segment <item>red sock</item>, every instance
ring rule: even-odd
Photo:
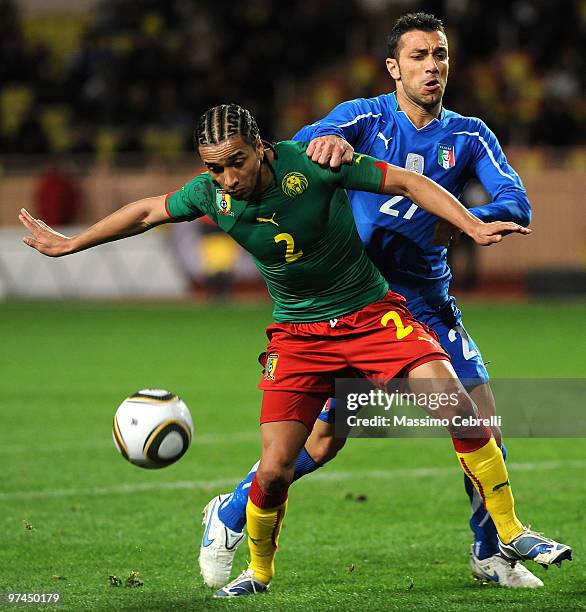
[[[253,479],[249,492],[249,498],[256,507],[266,509],[271,508],[275,508],[283,504],[287,500],[288,494],[288,488],[281,492],[270,494],[264,493],[259,484],[257,478],[256,473]]]
[[[455,450],[459,453],[468,453],[476,451],[486,445],[489,441],[492,435],[491,430],[487,427],[482,425],[477,428],[478,430],[479,437],[472,437],[458,438],[452,432],[451,436]]]

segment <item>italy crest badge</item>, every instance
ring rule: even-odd
[[[438,145],[438,157],[437,159],[438,163],[442,168],[447,169],[451,168],[455,166],[455,150],[454,145],[448,145],[440,143]]]

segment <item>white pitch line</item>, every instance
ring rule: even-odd
[[[6,500],[43,499],[65,497],[118,495],[155,491],[176,490],[220,490],[233,487],[239,482],[239,477],[197,481],[153,482],[73,489],[54,489],[31,491],[17,491],[0,493],[0,501]],[[383,470],[348,471],[330,471],[324,470],[302,481],[308,483],[324,481],[340,481],[352,478],[388,479],[395,478],[424,478],[459,472],[458,467],[419,468],[403,468]],[[586,467],[586,460],[570,460],[566,461],[558,461],[514,463],[508,465],[511,472],[544,471],[560,469],[582,469]]]
[[[42,453],[54,453],[75,452],[85,450],[114,448],[114,442],[106,438],[98,440],[72,441],[55,442],[50,444],[43,444],[17,445],[0,447],[0,455],[6,455]],[[205,434],[199,435],[196,430],[194,438],[194,444],[201,445],[228,443],[232,443],[236,441],[248,441],[258,439],[260,449],[260,430],[252,431],[238,432],[219,434]]]

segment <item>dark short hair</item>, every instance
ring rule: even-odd
[[[225,104],[208,109],[198,120],[194,135],[195,147],[217,144],[232,137],[240,136],[250,145],[254,147],[259,136],[259,128],[250,111],[236,104]]]
[[[416,13],[409,13],[400,18],[396,21],[387,37],[387,57],[391,58],[398,59],[398,51],[400,40],[403,34],[410,31],[417,30],[429,32],[439,31],[445,34],[444,26],[441,20],[437,18],[433,15],[422,12]]]

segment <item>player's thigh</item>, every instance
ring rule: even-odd
[[[297,457],[304,445],[308,437],[309,433],[305,425],[299,421],[295,420],[283,421],[266,422],[261,425],[262,449],[261,466],[266,467],[271,466],[288,469],[294,466]]]
[[[261,424],[262,448],[261,458],[256,473],[256,477],[261,488],[266,493],[270,494],[285,491],[293,480],[295,460],[304,444],[309,432],[305,426],[298,421],[278,421]]]
[[[489,418],[496,414],[495,400],[489,382],[489,376],[479,348],[464,325],[461,313],[454,298],[450,296],[443,306],[437,309],[427,308],[416,309],[416,316],[436,333],[442,346],[450,356],[453,367],[458,377],[467,389],[477,408],[479,415],[484,418]],[[495,425],[492,430],[498,444],[501,444],[501,431]]]
[[[265,390],[263,394],[260,419],[261,425],[274,422],[296,421],[301,423],[306,429],[307,436],[311,432],[330,392],[306,392],[302,390],[287,390],[275,389],[273,390]]]
[[[436,359],[417,366],[410,370],[407,376],[409,383],[410,390],[419,396],[424,397],[434,398],[434,409],[426,410],[435,417],[447,419],[451,422],[456,415],[463,417],[475,417],[474,404],[462,383],[458,378],[452,364],[444,359]]]
[[[256,476],[261,487],[266,493],[285,490],[292,481],[296,459],[304,445],[319,411],[319,406],[323,405],[323,400],[316,406],[316,399],[309,394],[297,392],[271,391],[264,391],[261,413],[261,424],[262,452]],[[310,415],[313,410],[313,419]]]
[[[414,308],[414,316],[433,330],[437,336],[444,350],[449,354],[452,364],[457,375],[463,383],[465,387],[470,388],[488,382],[489,377],[479,348],[465,327],[462,319],[462,315],[453,297],[449,296],[445,302],[439,307],[433,308],[425,305]]]

